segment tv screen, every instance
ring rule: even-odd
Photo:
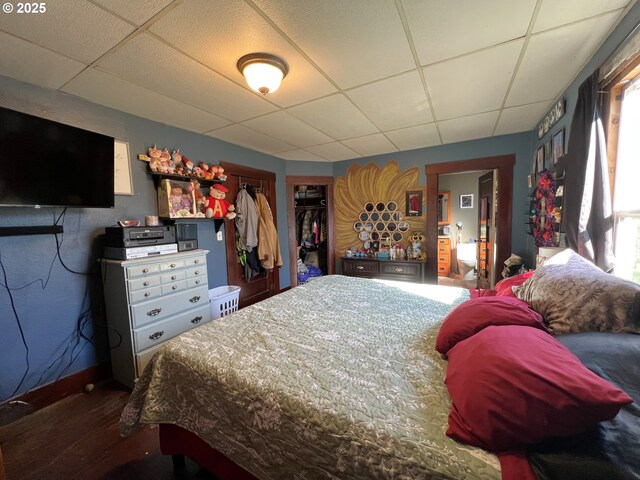
[[[114,207],[114,138],[104,135],[0,107],[0,205],[12,206]]]

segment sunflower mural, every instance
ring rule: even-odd
[[[391,161],[381,168],[374,163],[370,163],[363,167],[358,164],[351,165],[345,177],[338,177],[334,186],[334,193],[336,253],[341,255],[352,246],[362,246],[363,242],[359,239],[358,234],[354,229],[354,225],[367,202],[377,203],[382,202],[386,204],[390,201],[396,202],[398,206],[398,211],[403,214],[403,221],[409,222],[409,227],[401,243],[406,246],[410,244],[409,237],[415,231],[425,232],[425,216],[408,217],[404,214],[406,210],[406,192],[412,190],[423,190],[423,186],[418,183],[419,175],[418,167],[411,168],[403,172],[395,161]]]

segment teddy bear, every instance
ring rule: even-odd
[[[205,210],[205,216],[208,218],[226,218],[231,219],[236,218],[235,207],[227,201],[225,199],[228,189],[222,185],[218,184],[215,184],[209,188],[209,196],[206,198],[204,206]]]

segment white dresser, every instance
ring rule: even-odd
[[[131,388],[159,346],[166,341],[190,329],[210,321],[211,317],[209,305],[206,258],[207,250],[193,250],[179,253],[148,258],[121,261],[102,258],[102,276],[106,306],[113,377],[119,382]]]

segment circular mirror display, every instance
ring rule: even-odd
[[[382,202],[378,202],[375,207],[377,211],[382,212],[385,208],[385,204]]]
[[[373,230],[374,226],[372,222],[366,222],[364,225],[364,230],[368,232],[371,232]]]
[[[387,212],[383,212],[381,216],[381,219],[384,221],[389,221],[391,218],[391,213]]]
[[[397,206],[396,202],[392,201],[391,201],[387,203],[387,208],[389,211],[393,211],[397,210]]]
[[[409,226],[408,222],[404,221],[398,225],[398,229],[402,232],[405,232],[409,230]]]
[[[394,222],[389,222],[387,226],[388,231],[392,232],[396,230],[397,228],[397,224]]]
[[[402,214],[399,212],[394,212],[392,215],[392,219],[397,222],[400,222],[398,221],[402,220]]]
[[[380,234],[377,232],[372,232],[370,235],[371,240],[376,241],[378,241],[380,238]]]
[[[360,222],[358,221],[354,223],[354,230],[357,232],[359,232],[363,230],[364,228],[364,226],[363,222]]]
[[[380,222],[376,223],[375,229],[378,231],[382,231],[385,230],[385,224],[383,222]]]
[[[380,237],[381,242],[387,242],[391,239],[391,235],[387,232],[385,232],[381,234],[381,239]]]
[[[397,242],[401,241],[403,237],[401,233],[399,232],[394,232],[392,235],[392,239]]]
[[[372,212],[370,216],[370,219],[375,222],[379,220],[380,218],[380,214],[376,212]]]
[[[359,238],[361,241],[365,241],[369,239],[369,233],[365,231],[361,231],[359,234]]]
[[[369,214],[365,213],[367,212],[362,212],[361,214],[360,212],[359,218],[361,221],[365,221],[369,220]]]
[[[364,209],[368,212],[372,212],[374,209],[374,204],[372,202],[368,202],[364,205]]]

